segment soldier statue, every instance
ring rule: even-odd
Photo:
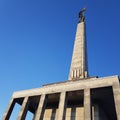
[[[84,12],[86,11],[86,8],[84,8],[79,12],[78,16],[79,20],[79,22],[84,22],[85,20]]]

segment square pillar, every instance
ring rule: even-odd
[[[27,112],[28,108],[28,104],[29,100],[28,102],[28,97],[25,97],[23,101],[21,109],[18,115],[18,116],[17,120],[25,120],[25,119]]]
[[[47,99],[45,94],[44,94],[42,95],[41,95],[38,107],[35,115],[34,120],[42,120],[43,118],[42,119],[45,108],[46,101]]]
[[[113,92],[115,105],[116,110],[117,120],[120,120],[120,88],[118,84],[116,83],[114,83],[112,87],[113,87]]]
[[[65,111],[67,110],[65,110],[67,105],[66,94],[66,92],[62,92],[60,95],[59,106],[58,119],[56,120],[63,120],[65,116]]]
[[[84,119],[87,120],[91,120],[92,116],[91,109],[91,99],[90,90],[91,89],[88,88],[84,89]]]
[[[9,120],[10,117],[13,109],[15,105],[15,100],[12,98],[10,101],[9,105],[8,105],[7,109],[4,114],[2,120]]]
[[[93,110],[94,114],[93,112],[94,115],[92,119],[95,120],[99,120],[100,118],[99,119],[99,114],[100,110],[99,112],[99,107],[96,103],[94,106],[94,112]]]

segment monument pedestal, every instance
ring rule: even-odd
[[[13,95],[8,108],[5,114],[4,115],[3,120],[8,120],[13,108],[15,103],[17,103],[21,105],[21,110],[18,116],[19,120],[24,120],[27,111],[31,112],[35,115],[34,120],[52,120],[53,117],[56,120],[72,120],[70,119],[79,120],[102,120],[120,120],[119,115],[119,110],[120,106],[119,101],[120,97],[119,96],[119,81],[118,76],[110,76],[112,77],[98,78],[95,77],[91,78],[81,79],[74,81],[74,80],[56,83],[45,85],[44,86],[40,88],[22,91],[16,92]]]

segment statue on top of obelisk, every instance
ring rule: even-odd
[[[79,20],[79,22],[84,22],[85,20],[84,12],[86,11],[86,7],[85,7],[79,12],[78,16]]]
[[[85,18],[84,13],[86,10],[86,8],[84,8],[79,12],[78,16],[79,20],[77,27],[75,39],[73,51],[71,63],[70,70],[68,78],[70,80],[74,80],[83,79],[88,77],[88,73],[87,60],[87,55],[86,40],[86,35]]]

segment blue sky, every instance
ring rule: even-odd
[[[0,120],[5,110],[14,91],[41,87],[44,83],[45,84],[67,80],[71,61],[73,46],[78,18],[77,18],[79,10],[85,6],[87,7],[86,16],[87,39],[88,61],[89,72],[90,76],[96,76],[103,77],[115,75],[120,75],[120,11],[120,0],[96,0],[92,1],[88,0],[0,0],[0,99]]]

